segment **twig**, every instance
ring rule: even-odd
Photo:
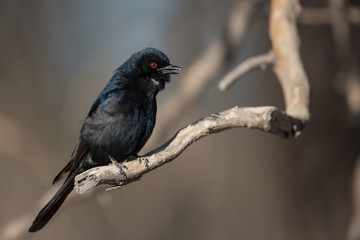
[[[270,20],[270,36],[276,58],[276,63],[274,67],[274,72],[276,73],[284,94],[286,109],[286,113],[291,116],[301,119],[305,122],[309,120],[310,116],[309,108],[310,98],[310,88],[307,76],[304,70],[299,51],[299,47],[300,43],[296,26],[297,18],[300,12],[301,8],[297,0],[273,0],[271,5]]]
[[[260,4],[266,2],[263,0],[251,0],[247,1],[239,1],[235,4],[230,13],[229,19],[225,27],[224,34],[217,37],[211,42],[209,46],[190,66],[183,76],[176,91],[172,94],[172,98],[167,101],[165,105],[161,108],[162,110],[157,118],[157,124],[161,126],[161,130],[156,132],[152,136],[151,141],[158,142],[162,136],[164,132],[168,132],[174,122],[177,122],[181,115],[206,93],[215,80],[217,75],[223,70],[227,63],[239,50],[243,43],[256,12]]]
[[[269,106],[270,107],[258,107],[240,108],[236,107],[216,114],[212,114],[191,124],[180,130],[167,142],[162,146],[149,153],[144,156],[148,161],[148,168],[140,161],[135,160],[125,163],[126,178],[123,174],[119,174],[119,170],[116,166],[112,165],[95,168],[89,170],[76,176],[75,181],[75,189],[78,193],[82,193],[101,184],[108,184],[116,186],[121,186],[138,179],[144,174],[157,168],[164,164],[169,162],[178,156],[190,145],[196,141],[208,135],[220,132],[228,129],[240,127],[259,129],[266,132],[270,132],[286,138],[296,138],[300,133],[304,126],[301,120],[293,118],[285,114],[277,108]]]
[[[257,68],[261,67],[262,68],[266,66],[267,65],[274,64],[276,59],[274,54],[271,50],[268,53],[249,58],[240,64],[234,69],[225,76],[220,82],[218,86],[221,91],[226,91],[242,77],[244,76],[251,71],[256,69]]]
[[[282,87],[285,99],[286,109],[286,113],[296,118],[302,119],[305,123],[310,117],[309,106],[310,88],[306,74],[300,57],[299,48],[300,42],[298,36],[296,25],[297,19],[301,8],[297,0],[273,0],[271,5],[270,22],[270,35],[273,47],[273,51],[271,51],[267,54],[251,58],[241,64],[227,75],[224,78],[219,85],[220,90],[226,90],[240,78],[253,69],[264,64],[274,63],[274,70]]]

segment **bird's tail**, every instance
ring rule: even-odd
[[[72,173],[65,181],[63,185],[61,187],[56,193],[53,197],[38,214],[32,225],[29,229],[29,232],[35,232],[43,228],[52,217],[57,211],[60,207],[66,198],[74,188],[74,179],[76,175],[75,173]]]

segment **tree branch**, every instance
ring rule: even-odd
[[[242,77],[244,76],[251,71],[256,69],[257,68],[261,67],[262,68],[266,66],[267,65],[274,64],[276,59],[274,54],[271,50],[268,53],[249,58],[243,62],[238,65],[237,67],[227,74],[225,76],[220,82],[218,86],[221,91],[226,91]]]
[[[332,23],[333,21],[332,14],[330,14],[330,10],[328,7],[318,8],[314,8],[306,7],[308,8],[303,8],[303,10],[299,18],[299,22],[302,24],[311,25],[328,25]],[[360,7],[353,5],[355,6],[348,6],[345,10],[344,8],[345,14],[345,16],[350,24],[356,25],[360,25]]]
[[[212,114],[195,122],[180,130],[173,137],[160,147],[140,158],[123,164],[126,175],[120,174],[119,169],[113,165],[99,167],[91,169],[78,175],[75,180],[75,191],[82,193],[101,184],[109,184],[115,186],[121,186],[136,180],[140,179],[141,176],[174,159],[179,155],[190,145],[194,142],[210,134],[220,132],[228,129],[240,127],[259,129],[266,132],[270,132],[286,138],[293,138],[298,137],[310,116],[309,109],[309,92],[310,90],[307,78],[300,59],[299,48],[299,41],[297,33],[296,24],[297,16],[301,10],[297,0],[273,0],[272,3],[270,19],[270,34],[273,45],[273,49],[276,60],[274,70],[278,77],[284,93],[286,106],[286,114],[275,107],[233,108],[216,114]],[[264,61],[261,56],[260,59],[256,58],[251,59],[246,62],[248,66],[239,73],[248,72],[250,69],[262,64]],[[274,62],[274,57],[271,52],[267,57],[268,62]],[[143,158],[147,159],[148,163],[143,164]]]
[[[276,73],[284,94],[286,109],[287,114],[296,118],[302,119],[304,122],[309,120],[310,116],[309,108],[310,98],[310,88],[307,76],[304,70],[299,51],[300,41],[298,35],[296,23],[297,23],[297,18],[301,10],[301,7],[297,0],[273,0],[271,5],[270,18],[270,36],[276,58],[276,63],[274,67],[274,72]]]
[[[253,22],[253,20],[259,8],[266,1],[262,0],[252,0],[248,1],[237,1],[231,9],[228,19],[221,34],[213,39],[212,41],[202,54],[192,63],[181,79],[176,91],[172,93],[172,97],[164,105],[157,119],[157,124],[161,126],[161,130],[154,133],[151,141],[158,142],[177,120],[182,117],[183,113],[190,108],[209,90],[219,73],[224,70],[226,64],[236,56],[242,45]]]
[[[251,128],[273,133],[286,138],[294,138],[299,135],[304,125],[302,121],[291,117],[274,107],[269,106],[267,107],[258,107],[240,108],[236,107],[216,114],[212,114],[195,122],[180,130],[168,141],[160,147],[140,158],[129,162],[124,163],[124,169],[126,176],[120,174],[119,170],[116,166],[112,165],[93,168],[76,176],[75,181],[75,189],[78,193],[82,193],[101,184],[108,184],[118,186],[122,186],[138,179],[146,173],[174,159],[184,151],[189,146],[196,141],[208,135],[220,132],[228,129],[240,127]],[[140,160],[142,157],[148,160],[147,166]]]

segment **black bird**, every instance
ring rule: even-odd
[[[147,48],[132,55],[125,63],[115,70],[114,75],[96,99],[83,123],[80,134],[79,142],[73,152],[69,162],[54,179],[53,184],[67,175],[65,182],[53,197],[39,213],[28,232],[35,232],[43,228],[44,226],[56,212],[73,189],[75,176],[91,168],[109,164],[114,159],[119,163],[136,156],[149,138],[154,128],[157,108],[156,99],[158,92],[164,89],[166,83],[170,81],[170,75],[179,73],[180,67],[171,64],[167,56],[159,50],[152,48]]]

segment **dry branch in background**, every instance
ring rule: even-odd
[[[242,63],[223,78],[219,85],[220,90],[225,90],[232,86],[237,80],[255,68],[268,64],[274,64],[274,71],[278,78],[284,94],[286,109],[286,113],[305,122],[309,120],[310,116],[309,108],[310,98],[310,88],[307,76],[303,67],[299,52],[300,42],[298,35],[296,24],[301,8],[297,0],[272,0],[270,16],[270,36],[272,43],[272,49],[269,53],[250,58]]]
[[[346,14],[347,5],[341,0],[329,0],[329,12],[332,17],[330,22],[331,24],[334,41],[334,46],[338,62],[339,69],[337,75],[338,79],[343,84],[344,88],[345,95],[349,109],[352,115],[360,115],[360,82],[358,70],[358,56],[352,56],[351,39],[350,41],[351,34],[350,23]],[[360,10],[357,15],[360,19]]]
[[[331,16],[330,24],[331,24],[334,42],[334,47],[338,64],[337,80],[341,83],[346,100],[351,118],[354,119],[353,124],[354,132],[358,133],[356,138],[360,139],[359,132],[360,127],[358,122],[360,113],[360,79],[358,69],[358,54],[353,49],[351,45],[351,30],[350,25],[355,15],[351,18],[347,15],[350,9],[357,9],[355,8],[349,8],[346,2],[342,0],[329,0],[329,16]],[[353,181],[353,207],[352,218],[348,228],[347,239],[350,240],[360,240],[360,206],[359,202],[360,190],[360,184],[359,180],[360,174],[360,166],[359,162],[360,158],[360,151],[358,150],[357,164],[355,166]],[[358,7],[357,16],[360,20],[360,12]]]
[[[264,131],[274,133],[281,136],[293,138],[299,136],[305,124],[310,118],[309,105],[310,87],[299,55],[299,39],[297,34],[296,23],[297,17],[300,11],[300,6],[297,0],[273,0],[270,15],[270,33],[276,62],[271,52],[266,59],[270,62],[275,62],[274,68],[284,93],[286,108],[285,113],[274,107],[235,108],[205,117],[182,129],[172,138],[159,148],[138,159],[147,158],[147,165],[136,159],[125,164],[126,175],[121,175],[118,168],[113,165],[94,168],[79,174],[75,179],[75,190],[80,193],[102,184],[121,186],[136,180],[146,173],[174,159],[191,144],[201,138],[210,134],[237,127],[243,127],[260,129]],[[172,112],[164,111],[168,114],[174,114],[171,118],[183,112],[179,108],[179,98],[186,102],[182,107],[193,101],[194,96],[198,96],[199,90],[205,88],[210,75],[207,71],[213,74],[214,70],[218,71],[225,58],[225,50],[222,42],[214,41],[214,44],[207,53],[206,59],[212,60],[206,63],[200,60],[193,65],[188,74],[193,73],[192,77],[196,76],[201,79],[194,78],[191,83],[184,87],[186,91],[180,88],[177,95],[172,98],[177,104],[169,102],[168,106],[172,106]],[[243,70],[235,72],[242,74],[247,72]],[[200,68],[205,73],[198,72]],[[248,66],[247,71],[253,68]],[[262,56],[259,61],[264,61]],[[245,4],[252,1],[244,1]],[[259,63],[258,59],[254,63]],[[178,113],[174,113],[175,109]]]
[[[262,68],[266,67],[266,65],[274,64],[276,59],[274,54],[271,50],[270,52],[258,56],[252,57],[246,60],[240,64],[234,69],[227,74],[220,82],[219,85],[219,90],[224,91],[230,88],[237,81],[251,71],[256,69],[257,68]]]
[[[303,8],[301,15],[299,17],[299,21],[301,24],[312,25],[326,25],[330,24],[333,20],[332,15],[328,13],[330,13],[329,8],[313,8],[305,7],[307,8]],[[345,16],[348,22],[355,25],[360,25],[360,7],[354,6],[348,6],[344,11]]]
[[[180,130],[167,142],[164,145],[142,157],[148,160],[147,167],[143,162],[136,159],[132,161],[125,163],[123,169],[127,176],[121,174],[116,166],[112,165],[94,168],[87,171],[76,176],[75,181],[75,189],[78,193],[82,193],[101,184],[105,184],[121,186],[138,179],[143,175],[152,170],[159,167],[164,164],[170,162],[183,152],[187,147],[196,141],[206,136],[223,131],[228,129],[240,127],[259,129],[266,132],[270,132],[286,138],[293,138],[299,135],[303,127],[302,121],[288,116],[278,109],[274,107],[264,107],[242,108],[234,107],[232,109],[208,116],[195,122]]]
[[[226,64],[232,57],[237,55],[246,37],[250,27],[257,12],[264,0],[247,0],[236,2],[232,8],[222,35],[215,37],[208,47],[190,66],[182,78],[176,91],[172,94],[172,98],[168,100],[164,106],[162,106],[162,110],[157,118],[157,124],[161,126],[161,129],[153,134],[151,141],[158,142],[164,133],[168,131],[171,127],[172,123],[177,121],[194,103],[205,94],[216,79],[216,76],[225,68]]]

